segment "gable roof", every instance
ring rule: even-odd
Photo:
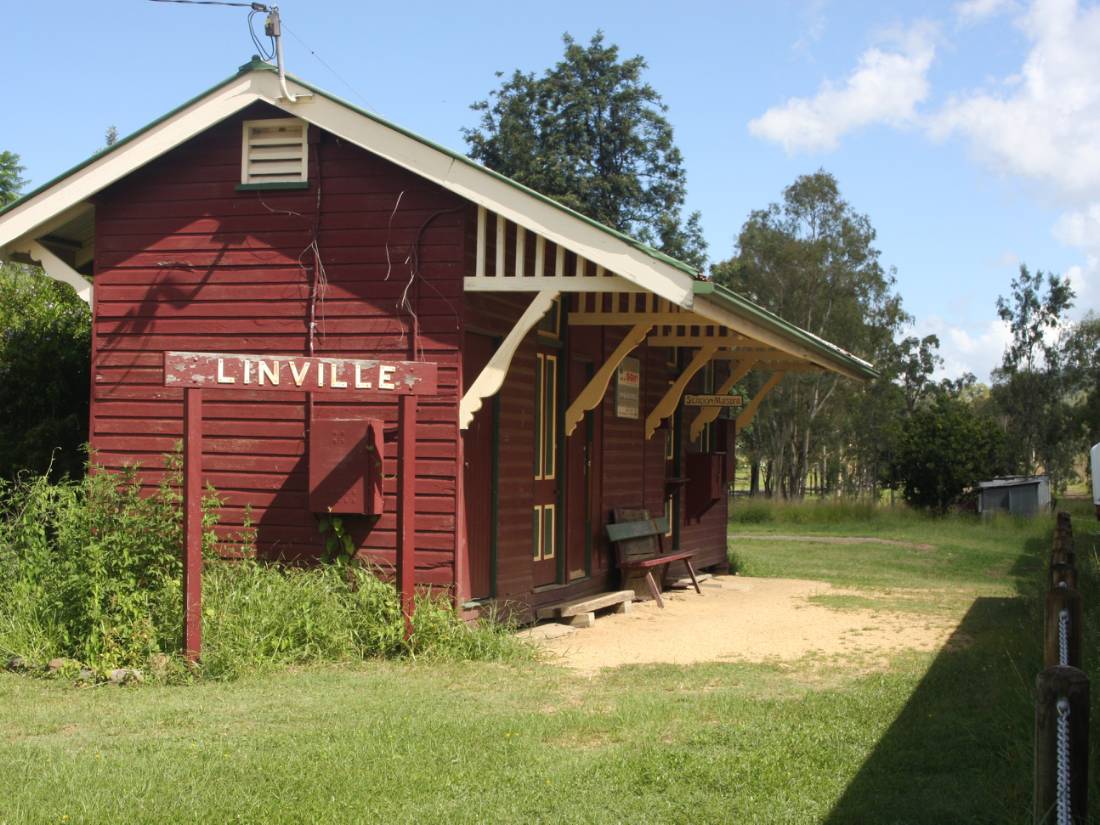
[[[784,320],[731,291],[701,279],[698,270],[484,166],[288,74],[287,82],[298,101],[284,99],[275,68],[255,57],[238,72],[0,210],[0,259],[6,247],[39,237],[86,208],[88,198],[208,128],[260,100],[353,143],[523,227],[684,308],[691,308],[721,323],[736,318],[795,355],[856,379],[875,377],[872,365]]]

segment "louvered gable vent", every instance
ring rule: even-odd
[[[245,121],[243,127],[242,182],[247,185],[271,183],[306,182],[308,178],[307,122],[294,118]]]

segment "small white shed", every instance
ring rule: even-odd
[[[1051,500],[1049,479],[1045,476],[1014,476],[995,479],[978,483],[979,490],[978,509],[981,514],[990,514],[996,512],[1005,512],[1021,516],[1032,516],[1051,510]]]

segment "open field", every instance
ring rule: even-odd
[[[899,651],[885,662],[811,656],[791,661],[637,665],[585,675],[546,662],[535,664],[379,664],[279,672],[259,678],[184,687],[88,688],[0,674],[0,822],[603,822],[914,823],[1030,821],[1031,686],[1039,665],[1039,616],[1032,601],[1047,544],[1047,525],[960,520],[930,521],[907,514],[845,519],[842,513],[812,519],[730,524],[734,534],[858,536],[892,539],[894,544],[735,539],[730,545],[746,574],[827,581],[844,590],[811,600],[834,611],[876,611],[956,624],[947,643],[933,652]]]

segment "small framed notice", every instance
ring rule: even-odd
[[[628,357],[623,359],[616,372],[615,410],[618,418],[636,419],[640,418],[640,360],[635,357]]]

